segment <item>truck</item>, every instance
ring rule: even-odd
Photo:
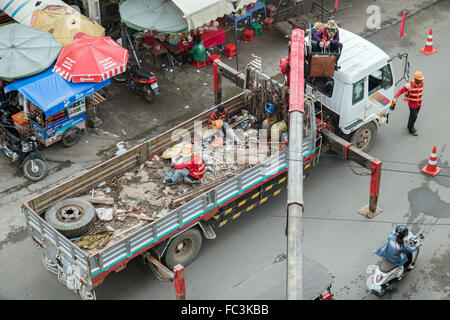
[[[258,63],[252,62],[247,65],[244,73],[234,70],[224,63],[216,61],[214,70],[218,70],[216,81],[220,74],[242,86],[242,92],[223,102],[217,103],[208,110],[145,142],[90,169],[86,172],[24,203],[22,208],[30,235],[41,252],[44,267],[57,275],[57,279],[84,299],[95,299],[95,290],[111,272],[118,272],[126,268],[129,261],[141,257],[146,265],[170,276],[170,270],[178,265],[187,266],[197,255],[204,239],[211,240],[216,238],[215,230],[239,221],[239,217],[253,213],[254,209],[280,194],[287,187],[288,155],[287,141],[278,137],[266,150],[262,159],[207,184],[193,185],[188,197],[156,216],[150,212],[141,212],[142,219],[135,213],[139,222],[128,229],[119,232],[120,236],[111,234],[108,242],[102,247],[88,249],[80,247],[75,239],[63,231],[80,227],[80,219],[93,213],[82,210],[84,207],[69,201],[90,193],[103,184],[112,184],[128,174],[125,180],[133,180],[142,170],[153,170],[151,166],[161,161],[158,156],[178,144],[179,140],[172,138],[180,132],[195,134],[195,127],[199,125],[206,127],[208,115],[220,105],[225,106],[231,118],[241,113],[250,114],[259,121],[263,119],[265,105],[270,102],[278,107],[280,119],[287,119],[289,87],[264,74]],[[328,106],[335,106],[340,101],[352,102],[353,84],[347,83],[352,77],[336,74],[335,88],[330,97],[314,87],[305,90],[302,157],[305,177],[310,169],[319,161],[321,153],[330,149],[345,158],[349,158],[374,172],[374,162],[381,168],[381,162],[362,151],[333,132],[332,123],[326,119],[325,102],[333,102]],[[376,70],[383,69],[389,62],[368,68],[359,59],[354,68],[343,66],[341,73],[347,70],[357,78],[366,70],[366,78]],[[66,223],[65,228],[49,222],[46,216],[50,210],[55,214],[55,219]],[[340,113],[345,120],[353,113],[341,107]],[[371,187],[371,205],[376,207],[377,195],[373,195]],[[368,90],[367,83],[364,79],[364,89]],[[206,176],[213,174],[212,170],[206,172]],[[164,186],[159,190],[164,195]],[[119,204],[125,199],[116,199]],[[284,133],[288,137],[289,128]],[[341,84],[342,92],[337,90]]]

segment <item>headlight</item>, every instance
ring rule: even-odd
[[[26,153],[30,151],[30,149],[31,149],[29,144],[26,142],[22,142],[22,152]]]

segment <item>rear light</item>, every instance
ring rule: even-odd
[[[157,78],[156,77],[154,78],[149,79],[147,83],[149,84],[153,84],[153,83],[157,82]]]
[[[376,280],[378,282],[380,282],[383,278],[383,276],[379,275],[377,275]]]
[[[333,298],[334,294],[332,293],[328,293],[322,296],[322,300],[331,300]]]
[[[157,78],[156,77],[152,78],[147,80],[148,79],[136,79],[137,82],[143,84],[152,84],[156,82],[157,82]]]

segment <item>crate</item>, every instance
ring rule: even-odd
[[[333,55],[313,55],[311,58],[310,74],[308,75],[311,77],[331,77],[334,75],[335,67],[335,63],[336,57]]]

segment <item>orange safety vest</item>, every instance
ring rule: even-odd
[[[225,121],[227,113],[226,109],[225,108],[223,113],[219,113],[219,111],[217,110],[212,112],[209,117],[208,120],[208,122],[212,128],[215,121],[220,119],[224,121]]]
[[[191,158],[184,163],[182,164],[178,164],[174,165],[174,169],[182,169],[187,168],[189,169],[189,173],[193,178],[198,179],[202,179],[204,175],[205,170],[205,166],[203,162],[201,157],[197,155],[195,155],[195,156]]]
[[[412,108],[416,108],[421,106],[422,104],[422,100],[424,83],[423,82],[419,85],[416,84],[415,81],[411,81],[408,83],[409,87],[407,85],[408,92],[405,94],[404,101],[408,101],[409,107]]]

